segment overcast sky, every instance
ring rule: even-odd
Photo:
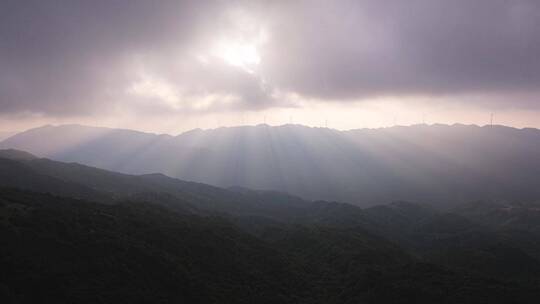
[[[277,125],[290,122],[344,129],[420,123],[489,123],[490,113],[495,113],[495,122],[520,127],[540,125],[540,0],[443,0],[267,1],[229,1],[49,0],[45,1],[3,0],[0,4],[0,131],[19,130],[48,123],[78,123],[140,129],[145,131],[176,133],[195,127],[208,128],[225,125],[268,123]]]

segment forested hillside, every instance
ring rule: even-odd
[[[313,202],[276,192],[254,191],[242,188],[225,189],[177,180],[161,175],[137,176],[121,174],[75,164],[67,164],[33,157],[22,151],[0,151],[0,238],[3,244],[0,249],[0,292],[7,303],[64,302],[91,303],[146,302],[171,303],[412,303],[535,303],[540,293],[540,231],[536,217],[540,216],[540,205],[533,203],[472,202],[442,211],[425,204],[399,202],[363,209],[350,204],[322,201]]]

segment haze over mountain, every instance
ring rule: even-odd
[[[125,173],[142,174],[159,172],[173,177],[225,187],[240,186],[255,189],[278,190],[311,199],[323,199],[343,201],[364,206],[399,200],[409,200],[440,204],[465,202],[480,199],[505,200],[540,200],[540,179],[536,178],[540,170],[540,131],[536,129],[516,129],[502,126],[426,125],[345,131],[290,125],[275,127],[264,125],[190,131],[176,136],[151,134],[127,130],[88,127],[76,125],[38,127],[16,135],[0,143],[0,147],[25,150],[40,156],[62,161],[75,162]]]
[[[12,136],[16,134],[17,132],[0,131],[0,141],[1,141]]]
[[[326,304],[537,304],[540,298],[540,59],[540,0],[298,0],[294,1],[242,0],[0,0],[0,304],[59,303]]]

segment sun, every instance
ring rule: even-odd
[[[226,63],[232,66],[238,67],[250,73],[254,73],[254,69],[260,64],[261,58],[258,50],[256,44],[239,41],[228,40],[224,40],[219,42],[215,51],[215,55]]]

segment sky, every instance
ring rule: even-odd
[[[194,128],[215,128],[221,126],[292,123],[341,129],[372,128],[423,123],[442,123],[489,124],[493,112],[494,123],[520,127],[540,127],[540,0],[463,0],[243,1],[46,0],[2,0],[0,4],[0,131],[18,131],[46,124],[79,123],[89,125],[128,128],[152,132],[176,134]]]

